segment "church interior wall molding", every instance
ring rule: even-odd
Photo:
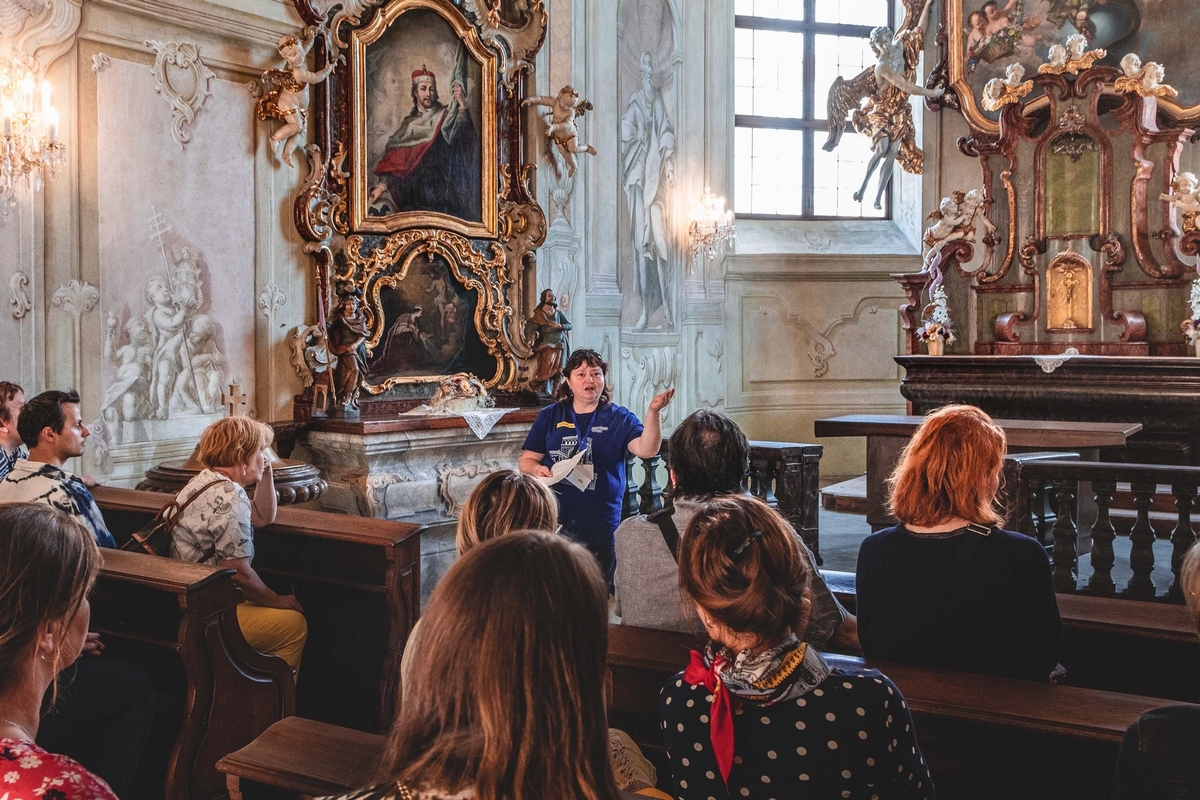
[[[156,91],[167,100],[173,117],[172,136],[182,149],[192,138],[191,126],[207,99],[212,95],[208,82],[217,76],[202,61],[199,46],[191,42],[163,42],[149,39],[143,43],[155,53],[153,69]]]

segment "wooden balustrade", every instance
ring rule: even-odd
[[[820,565],[818,521],[819,507],[819,465],[823,450],[822,445],[763,441],[750,441],[751,457],[748,473],[743,485],[747,491],[778,510],[793,526],[816,556]],[[669,476],[669,440],[664,438],[658,455],[644,460],[630,455],[627,460],[627,480],[622,517],[648,513],[662,508],[671,491]]]
[[[1023,464],[1016,470],[1008,470],[1006,486],[1010,510],[1009,527],[1027,533],[1052,547],[1055,591],[1151,600],[1158,599],[1182,602],[1179,584],[1179,570],[1183,557],[1197,539],[1191,520],[1200,479],[1200,467],[1066,461],[1059,459],[1045,459]],[[1156,562],[1154,543],[1159,540],[1171,541],[1172,551],[1170,567],[1174,577],[1166,596],[1159,596],[1152,578]],[[1118,587],[1111,576],[1116,563],[1113,542],[1122,534],[1130,540],[1129,568],[1133,574],[1124,587]],[[1078,544],[1082,536],[1090,540],[1090,559],[1093,572],[1085,588],[1078,587]],[[1088,530],[1079,530],[1079,505],[1089,502],[1095,505],[1095,519]],[[1057,513],[1053,521],[1035,511],[1044,507],[1046,497],[1053,497]],[[1174,526],[1168,530],[1163,503],[1169,497],[1174,497]],[[1132,505],[1133,520],[1127,531],[1118,529],[1113,517],[1128,516],[1127,508]],[[1123,507],[1117,500],[1127,483],[1129,500]],[[1159,487],[1169,487],[1169,495],[1159,492]]]

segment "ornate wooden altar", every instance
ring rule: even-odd
[[[1055,67],[1047,63],[1030,81],[1010,86],[997,82],[991,99],[1000,109],[998,123],[964,111],[973,133],[958,142],[961,152],[981,163],[986,214],[997,229],[974,244],[974,233],[943,244],[940,265],[960,336],[950,351],[984,355],[1059,354],[1070,346],[1087,355],[1182,356],[1188,350],[1179,323],[1189,316],[1187,287],[1195,275],[1192,259],[1200,250],[1200,237],[1162,195],[1172,193],[1183,150],[1195,134],[1189,110],[1136,89],[1117,67],[1090,66],[1094,56]],[[896,276],[910,298],[903,311],[909,354],[920,352],[915,333],[930,273]]]

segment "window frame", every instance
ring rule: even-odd
[[[815,159],[816,131],[827,132],[828,121],[816,119],[815,44],[817,35],[849,36],[867,38],[874,25],[816,22],[816,0],[803,0],[803,20],[782,19],[741,15],[734,15],[734,30],[745,29],[799,33],[803,35],[802,118],[734,114],[735,140],[737,128],[756,129],[799,130],[803,137],[801,203],[801,215],[740,213],[735,211],[735,218],[743,220],[836,221],[890,221],[893,217],[893,187],[889,185],[882,217],[815,215]],[[886,0],[888,21],[895,19],[896,0]]]

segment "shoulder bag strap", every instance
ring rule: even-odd
[[[172,530],[178,519],[185,509],[191,505],[195,500],[209,489],[223,482],[225,479],[219,479],[210,482],[187,499],[184,503],[180,504],[174,501],[163,508],[160,512],[161,517],[168,531]]]
[[[674,513],[674,506],[667,506],[662,509],[647,516],[647,521],[653,522],[659,529],[663,539],[667,546],[674,560],[678,563],[679,532],[672,518]]]

